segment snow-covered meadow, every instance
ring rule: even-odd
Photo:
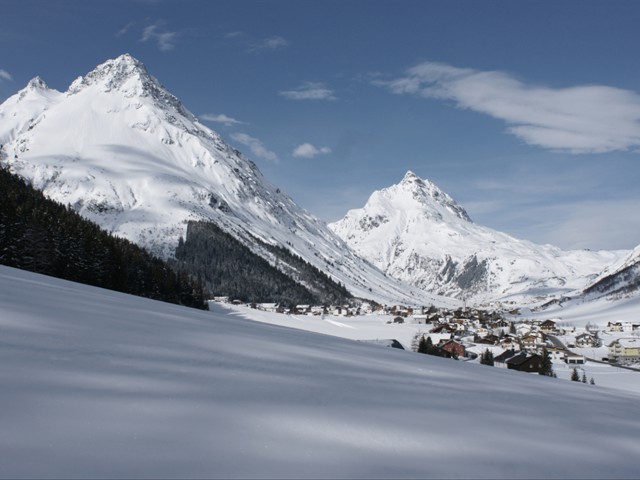
[[[406,478],[638,478],[640,394],[442,359],[341,338],[257,322],[223,311],[204,312],[76,284],[0,266],[0,476],[4,478],[34,477],[67,478],[275,477],[284,478]]]

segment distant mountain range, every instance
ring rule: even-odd
[[[350,296],[387,303],[460,305],[462,300],[477,302],[504,301],[531,302],[585,288],[626,258],[629,252],[565,251],[524,241],[473,223],[464,209],[439,188],[409,172],[399,184],[374,193],[364,208],[350,211],[345,218],[329,226],[298,206],[286,193],[266,180],[252,161],[226,143],[217,133],[203,125],[134,58],[127,54],[103,63],[89,73],[76,79],[64,93],[51,89],[38,76],[0,106],[0,162],[49,197],[67,206],[114,234],[128,239],[166,259],[173,259],[180,244],[182,253],[192,259],[204,258],[201,253],[183,248],[207,244],[202,232],[222,230],[319,299],[336,299],[344,288]],[[199,232],[197,241],[188,237],[188,232]]]
[[[449,299],[437,297],[387,276],[357,255],[323,223],[295,204],[291,198],[264,178],[254,163],[223,141],[219,135],[202,124],[134,58],[126,54],[102,64],[86,75],[76,79],[64,93],[51,89],[37,76],[22,90],[0,105],[0,127],[1,161],[51,198],[71,207],[85,217],[94,221],[112,233],[126,238],[165,258],[173,258],[180,239],[186,236],[189,221],[212,222],[286,274],[303,283],[296,274],[297,265],[290,262],[291,255],[300,257],[355,296],[387,303],[453,304]],[[279,257],[276,252],[283,250],[288,253]]]
[[[512,300],[517,303],[539,300],[583,288],[611,264],[619,261],[627,255],[627,251],[565,251],[549,245],[537,245],[473,223],[466,211],[433,183],[408,172],[400,183],[373,193],[363,208],[350,210],[344,218],[330,225],[331,229],[347,242],[357,253],[391,276],[423,289],[440,295],[451,296],[475,302],[483,302]]]

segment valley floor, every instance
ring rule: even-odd
[[[307,315],[288,315],[261,311],[243,306],[210,302],[210,309],[219,314],[236,315],[240,317],[265,323],[355,340],[386,345],[381,341],[394,339],[400,342],[406,350],[410,350],[413,338],[418,333],[428,333],[431,325],[418,324],[408,321],[402,324],[393,323],[394,316],[374,314],[350,317],[326,315],[322,317]],[[636,393],[640,394],[640,373],[612,365],[587,361],[587,363],[578,367],[580,375],[584,372],[588,380],[593,378],[597,385]],[[569,366],[561,360],[553,361],[553,368],[559,380],[570,380],[573,366]],[[593,358],[599,359],[607,356],[608,348],[604,346],[597,349],[587,348],[572,348],[574,352]],[[602,336],[604,343],[624,335],[606,335]],[[580,324],[579,316],[569,316],[571,324],[575,323]],[[479,345],[473,349],[479,355],[487,346]],[[492,347],[496,355],[505,350],[498,347]],[[615,318],[629,318],[629,316],[619,312]],[[630,310],[628,305],[622,305],[622,311]],[[593,323],[597,317],[590,315],[590,319]],[[615,314],[616,310],[612,309],[609,314]],[[640,306],[636,309],[640,311]]]

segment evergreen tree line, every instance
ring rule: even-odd
[[[176,272],[169,265],[127,240],[116,237],[101,229],[98,225],[83,218],[71,209],[49,199],[5,168],[0,168],[0,264],[77,282],[131,294],[202,309],[207,308],[201,286],[190,278],[186,272]]]
[[[284,248],[261,245],[274,253],[282,263],[281,266],[297,271],[295,277],[287,275],[253,252],[239,241],[212,222],[193,221],[188,223],[186,240],[180,240],[175,255],[179,266],[187,271],[200,281],[210,296],[226,296],[246,302],[275,302],[288,306],[299,304],[322,304],[343,302],[350,298],[349,292],[341,285],[334,282],[317,269]],[[312,285],[312,290],[305,285]]]
[[[351,294],[342,283],[336,282],[325,273],[313,265],[309,263],[283,246],[269,245],[255,239],[259,242],[268,250],[272,252],[279,259],[280,265],[294,280],[305,285],[314,295],[317,300],[315,303],[324,304],[344,304],[349,302],[352,298]]]

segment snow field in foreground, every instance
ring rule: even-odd
[[[257,477],[302,478],[336,477],[611,478],[637,478],[638,433],[640,425],[639,394],[534,376],[416,354],[345,339],[250,321],[228,313],[199,311],[76,284],[0,266],[0,476],[6,478],[29,477],[155,477]]]

